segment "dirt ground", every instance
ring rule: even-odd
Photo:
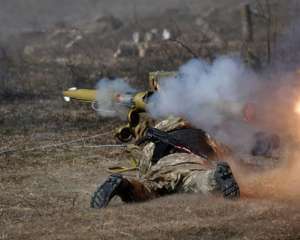
[[[2,121],[0,149],[31,149],[31,151],[2,154],[0,158],[0,239],[185,239],[300,239],[300,207],[299,202],[290,202],[261,199],[242,199],[234,202],[194,195],[175,194],[170,196],[143,203],[126,205],[116,198],[108,208],[102,210],[89,209],[90,195],[100,183],[110,174],[105,171],[107,167],[117,165],[130,165],[121,149],[115,148],[89,148],[85,146],[107,143],[114,143],[112,135],[114,128],[122,123],[113,119],[107,120],[99,119],[86,107],[81,105],[69,106],[58,100],[34,102],[29,101],[0,105],[1,112],[5,112],[5,116]],[[65,143],[71,141],[75,141],[63,146],[51,146],[55,144]],[[17,103],[21,112],[13,111]],[[17,118],[21,113],[23,118]],[[41,150],[41,146],[47,147]]]
[[[242,2],[265,3],[269,1],[220,1],[166,1],[166,3],[178,4],[191,3],[182,13],[176,13],[175,5],[162,15],[164,7],[157,11],[158,17],[138,14],[134,23],[126,23],[119,29],[112,29],[111,25],[100,18],[95,22],[83,22],[75,28],[67,21],[66,26],[50,28],[46,31],[38,29],[32,32],[25,32],[20,39],[8,41],[7,55],[12,50],[12,56],[6,56],[6,51],[0,51],[0,74],[0,92],[0,240],[28,239],[62,239],[197,239],[273,239],[300,239],[300,208],[299,183],[277,179],[280,189],[286,190],[297,196],[296,200],[281,200],[280,193],[272,192],[272,197],[278,195],[277,201],[264,197],[265,178],[257,178],[255,183],[260,197],[243,197],[237,201],[230,201],[197,195],[176,194],[140,204],[123,204],[117,197],[107,209],[97,210],[89,208],[91,195],[96,188],[109,174],[105,169],[116,165],[131,166],[122,148],[100,148],[88,147],[103,144],[116,144],[113,135],[115,128],[124,124],[119,120],[98,118],[88,105],[78,103],[66,104],[59,97],[62,91],[72,86],[83,87],[93,87],[96,83],[96,79],[109,76],[127,77],[138,86],[146,85],[149,71],[177,69],[181,64],[195,55],[207,58],[226,53],[236,53],[241,50],[240,13]],[[164,44],[160,41],[154,42],[149,49],[149,56],[144,58],[134,57],[115,59],[113,56],[121,41],[131,41],[133,31],[137,30],[142,34],[156,27],[170,29],[189,49],[170,41]],[[274,22],[270,30],[264,20],[265,14],[254,23],[256,51],[259,58],[266,59],[266,36],[269,30],[274,32],[274,41],[286,36],[285,22],[292,22],[297,30],[298,23],[288,13],[293,11],[298,18],[298,10],[286,2],[293,2],[298,6],[296,0],[274,1]],[[226,48],[210,46],[211,39],[205,36],[211,32],[226,42]],[[119,1],[113,1],[112,7],[118,6],[115,12],[133,11],[131,6],[120,5]],[[289,50],[284,53],[298,66],[299,58],[295,61],[292,56],[300,51]],[[143,1],[139,11],[154,12],[148,6],[150,1]],[[65,47],[79,36],[83,39],[69,48]],[[211,31],[202,33],[203,22],[208,25]],[[23,21],[21,16],[14,20],[16,27]],[[280,61],[285,61],[284,55],[279,53]],[[161,1],[155,1],[154,6],[160,6]],[[244,177],[243,172],[239,172],[239,180]],[[98,12],[97,7],[95,17],[101,17]],[[258,8],[256,14],[265,12]],[[11,14],[9,10],[6,14],[10,20]],[[8,0],[6,6],[14,6]],[[65,60],[67,64],[57,60]],[[6,29],[6,23],[1,28]]]

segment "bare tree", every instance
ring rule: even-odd
[[[271,64],[272,56],[272,44],[275,44],[277,30],[276,32],[276,23],[275,25],[276,20],[276,16],[273,12],[270,0],[264,0],[262,1],[256,0],[255,7],[255,11],[253,11],[254,15],[260,19],[261,19],[265,26],[266,38],[266,47],[267,63]]]
[[[6,95],[9,88],[9,76],[10,60],[7,53],[6,49],[4,47],[0,47],[0,95]]]

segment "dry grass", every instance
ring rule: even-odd
[[[0,240],[19,239],[201,239],[300,239],[300,203],[263,199],[244,199],[234,202],[228,202],[221,199],[207,198],[196,195],[175,195],[140,204],[125,205],[116,199],[106,210],[94,210],[89,208],[90,195],[108,174],[105,169],[112,165],[127,165],[126,157],[120,149],[92,149],[83,147],[83,141],[72,144],[43,150],[0,155]],[[109,133],[98,138],[85,141],[84,144],[96,144],[115,143],[112,134],[115,127],[121,124],[117,119],[98,119],[88,107],[81,104],[66,105],[61,99],[52,100],[51,96],[58,96],[62,90],[81,83],[84,87],[93,85],[97,78],[110,75],[132,77],[132,82],[140,87],[146,83],[148,71],[173,70],[190,57],[190,53],[171,42],[163,45],[153,46],[152,55],[144,59],[134,58],[116,61],[112,56],[120,39],[129,39],[133,26],[129,25],[122,30],[103,36],[97,32],[85,38],[82,45],[78,45],[71,55],[58,51],[59,44],[51,48],[40,48],[49,61],[42,62],[40,54],[33,55],[28,59],[23,59],[18,55],[10,65],[5,62],[4,69],[11,78],[0,79],[0,152],[6,149],[27,149],[89,137],[101,133]],[[239,8],[237,7],[230,11],[221,7],[211,11],[206,18],[212,24],[220,29],[218,31],[227,42],[239,43]],[[163,15],[168,27],[183,31],[182,41],[201,56],[198,40],[190,38],[191,34],[198,33],[190,21],[181,26],[182,19],[171,20]],[[52,60],[61,54],[72,62],[72,54],[80,56],[84,63],[93,61],[94,65],[74,64],[73,69],[66,65],[54,64]],[[142,22],[150,29],[164,24],[161,19],[151,18]],[[235,43],[231,50],[238,50],[240,45]],[[257,36],[264,36],[264,27]],[[259,40],[257,44],[264,49],[264,44]],[[13,101],[7,101],[7,96],[10,96]],[[195,45],[187,44],[195,41]],[[29,45],[34,43],[29,39]],[[16,44],[10,44],[15,48]]]
[[[0,156],[0,239],[7,239],[299,239],[300,213],[300,205],[296,202],[283,202],[268,200],[243,199],[236,202],[227,202],[221,199],[207,198],[196,195],[175,195],[140,204],[125,205],[116,199],[106,210],[94,210],[89,208],[90,195],[96,187],[108,174],[105,170],[108,166],[119,164],[128,164],[120,149],[90,149],[82,148],[80,142],[61,148],[53,148],[46,151],[36,151],[29,153],[19,153]],[[6,112],[2,125],[1,143],[0,148],[8,147],[27,148],[76,139],[102,132],[111,132],[119,122],[115,120],[104,121],[92,115],[85,117],[89,110],[84,107],[75,111],[73,106],[62,108],[62,103],[56,100],[47,102],[48,109],[43,108],[45,102],[32,103],[26,102],[18,103],[21,113],[10,111],[17,103],[5,105],[1,105],[1,110]],[[86,144],[114,143],[113,137],[109,134],[97,139],[91,140]],[[18,114],[22,115],[21,119],[17,118]]]

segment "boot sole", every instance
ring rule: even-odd
[[[116,190],[121,183],[122,181],[122,177],[121,175],[113,174],[115,175],[111,175],[103,184],[99,186],[93,194],[91,198],[90,207],[93,208],[102,208],[106,207],[112,198],[116,194]]]
[[[215,175],[216,180],[219,185],[220,189],[222,191],[224,199],[238,199],[240,196],[240,192],[239,187],[231,171],[230,167],[227,163],[223,162],[217,165],[217,169]]]

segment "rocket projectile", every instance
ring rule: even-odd
[[[64,99],[67,101],[69,101],[72,99],[85,102],[92,102],[96,101],[96,90],[94,89],[81,89],[71,88],[68,90],[63,92]]]

